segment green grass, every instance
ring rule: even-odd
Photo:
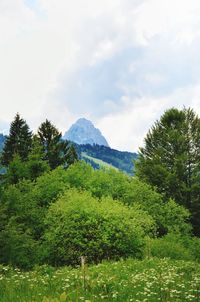
[[[3,302],[31,302],[37,302],[41,301],[45,302],[72,301],[96,302],[101,301],[119,301],[123,302],[127,301],[138,302],[164,301],[169,302],[200,301],[200,265],[194,262],[174,261],[165,259],[163,260],[154,259],[139,261],[130,259],[125,261],[115,262],[111,263],[107,262],[86,268],[85,273],[80,268],[74,269],[66,267],[57,270],[47,266],[38,267],[34,271],[28,272],[22,272],[16,269],[12,269],[8,267],[0,267],[0,301]]]
[[[81,153],[82,158],[85,158],[91,160],[97,164],[102,168],[107,169],[113,169],[118,170],[117,168],[112,165],[101,160],[94,157],[88,155],[84,152]]]

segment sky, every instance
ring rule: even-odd
[[[32,130],[36,131],[41,122],[48,118],[64,133],[78,118],[83,117],[90,119],[102,132],[111,147],[119,150],[138,151],[139,147],[143,145],[145,135],[157,119],[169,108],[176,107],[180,109],[184,106],[191,107],[200,115],[200,0],[37,0],[0,0],[0,132],[6,133],[12,120],[17,112],[26,120]]]

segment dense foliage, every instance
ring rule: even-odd
[[[45,173],[34,181],[28,180],[20,180],[17,184],[5,186],[1,196],[0,227],[0,246],[1,250],[0,261],[26,268],[38,263],[43,263],[47,262],[54,265],[79,263],[81,254],[86,255],[91,262],[103,259],[132,256],[141,258],[146,249],[146,236],[155,237],[157,233],[161,235],[171,232],[185,236],[190,235],[190,226],[188,222],[188,211],[171,200],[166,202],[160,194],[152,190],[149,186],[135,178],[129,177],[118,171],[93,170],[90,166],[83,162],[78,162],[67,169],[61,167]],[[34,254],[30,253],[30,249],[34,249]]]
[[[111,197],[103,198],[99,200],[93,197],[87,192],[82,192],[72,189],[66,191],[57,201],[50,206],[46,219],[46,229],[44,234],[47,253],[49,262],[55,265],[74,264],[79,264],[81,255],[86,255],[89,262],[99,262],[104,259],[118,259],[122,257],[129,257],[142,258],[143,254],[144,240],[144,235],[151,234],[154,229],[154,224],[153,219],[144,212],[136,207],[129,208],[120,203],[115,201]]]
[[[191,220],[195,234],[200,235],[200,149],[200,118],[196,115],[192,109],[186,109],[180,110],[172,108],[172,109],[166,111],[150,130],[145,139],[145,143],[144,147],[140,149],[139,159],[137,163],[137,175],[143,180],[156,187],[157,191],[165,194],[166,198],[172,198],[178,203],[186,207],[191,213]]]
[[[26,156],[22,157],[22,152],[13,145],[5,144],[3,151],[4,157],[8,148],[12,158],[5,167],[4,173],[0,177],[0,263],[19,267],[25,269],[30,269],[37,265],[48,264],[54,266],[70,265],[75,266],[80,263],[80,256],[86,256],[88,263],[96,263],[110,259],[117,260],[130,257],[140,259],[147,257],[168,257],[176,259],[199,261],[200,240],[192,236],[191,213],[193,222],[198,212],[192,212],[184,198],[182,202],[175,199],[176,195],[169,194],[155,184],[156,188],[142,174],[143,169],[141,163],[144,158],[140,157],[138,173],[140,180],[137,176],[133,177],[113,169],[104,169],[96,170],[83,161],[78,161],[75,149],[67,142],[61,141],[61,133],[47,120],[40,126],[37,134],[31,137],[30,147]],[[197,181],[198,172],[197,155],[196,161],[192,162],[192,171],[194,178],[190,181]],[[190,196],[195,196],[193,204],[198,210],[198,183],[195,183],[196,193]],[[170,147],[178,139],[176,134],[170,143]],[[184,161],[177,156],[178,167]],[[23,141],[19,134],[18,141],[20,147]],[[21,119],[17,116],[11,126],[15,125],[16,120]],[[177,193],[181,189],[177,181]],[[12,137],[12,130],[6,142]],[[167,160],[164,152],[163,163]],[[154,170],[152,165],[152,172],[159,177]],[[161,130],[160,139],[163,142]],[[161,179],[161,185],[166,181]]]

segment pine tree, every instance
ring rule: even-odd
[[[176,202],[183,205],[191,211],[191,221],[193,225],[195,234],[200,235],[200,223],[199,219],[200,211],[200,119],[191,108],[180,110],[172,108],[172,109],[166,111],[160,119],[155,124],[148,133],[145,139],[145,143],[143,148],[140,148],[139,159],[136,163],[136,172],[139,177],[157,188],[159,192],[164,194],[168,198],[172,197]]]
[[[22,160],[26,160],[31,149],[32,137],[32,133],[29,128],[25,120],[21,118],[19,114],[17,113],[12,123],[11,123],[9,135],[6,138],[2,154],[1,161],[4,166],[8,166],[9,164],[13,159],[15,155],[18,155],[21,159]]]
[[[68,143],[67,146],[67,150],[68,148],[67,155],[67,165],[70,165],[76,162],[77,160],[78,162],[78,156],[75,148],[74,145],[72,145],[68,147]],[[65,143],[66,145],[66,142]]]
[[[51,169],[55,169],[58,166],[63,164],[63,165],[67,166],[74,162],[74,160],[72,160],[72,155],[70,151],[71,146],[69,142],[65,141],[62,140],[62,135],[54,125],[48,120],[47,120],[43,123],[42,123],[38,130],[38,136],[42,146],[45,154],[45,158],[49,163]],[[73,153],[73,155],[76,160],[77,156]]]
[[[29,154],[26,164],[27,171],[28,177],[29,179],[34,180],[41,175],[46,172],[50,170],[49,164],[48,163],[46,159],[45,161],[45,154],[38,138],[35,134],[33,137],[32,144],[31,152]]]

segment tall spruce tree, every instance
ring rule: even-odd
[[[171,197],[178,203],[183,205],[191,211],[191,221],[193,225],[195,234],[200,236],[200,149],[200,119],[191,108],[180,110],[173,108],[164,113],[160,120],[156,122],[146,136],[144,147],[140,149],[138,161],[136,163],[136,172],[139,177],[157,188],[159,192],[164,194],[167,198]]]
[[[15,155],[18,155],[21,159],[22,160],[26,160],[31,149],[32,137],[32,133],[29,128],[29,127],[24,119],[20,117],[19,113],[17,113],[12,123],[11,124],[9,134],[6,138],[2,154],[1,161],[1,162],[4,166],[8,166],[9,164],[13,159]]]
[[[62,135],[58,130],[50,121],[46,119],[46,121],[41,124],[38,130],[38,137],[40,141],[43,148],[43,150],[45,154],[45,158],[48,162],[51,168],[51,169],[55,169],[57,166],[62,165],[62,164],[66,166],[71,164],[78,159],[77,158],[76,152],[71,152],[71,146],[69,142],[67,141],[63,141],[62,139]]]

